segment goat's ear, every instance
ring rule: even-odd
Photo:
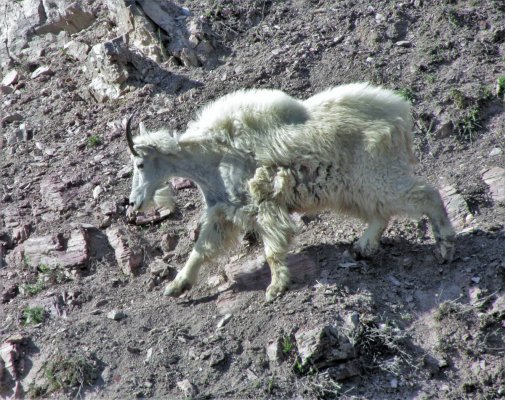
[[[142,157],[154,155],[155,149],[153,146],[147,145],[134,145],[134,148],[137,153]]]

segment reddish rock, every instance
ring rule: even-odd
[[[43,178],[40,184],[40,193],[44,201],[45,205],[53,211],[62,211],[68,209],[73,205],[71,203],[63,194],[66,188],[65,184],[62,182],[60,177],[53,175]]]
[[[31,225],[29,224],[22,224],[24,225],[18,227],[13,230],[12,237],[15,242],[19,244],[27,240],[30,235],[31,229]]]
[[[130,236],[123,229],[114,227],[107,230],[106,233],[110,244],[114,250],[116,259],[122,271],[128,275],[135,275],[143,260],[143,252],[140,247],[133,244]]]
[[[30,266],[35,268],[43,264],[54,267],[72,267],[82,265],[89,261],[90,256],[88,235],[85,229],[77,229],[71,232],[70,238],[66,241],[61,233],[53,236],[49,235],[47,236],[28,238],[23,245],[24,262]]]
[[[134,215],[134,217],[130,219],[137,225],[143,225],[151,223],[156,223],[161,221],[167,218],[172,212],[171,210],[164,208],[147,214],[140,214]]]
[[[189,188],[195,187],[194,186],[193,182],[188,179],[182,178],[175,178],[171,181],[173,189],[179,190]]]

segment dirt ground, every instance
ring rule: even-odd
[[[11,65],[22,75],[1,98],[0,169],[0,398],[195,399],[499,399],[505,397],[505,200],[499,197],[505,181],[505,3],[501,0],[418,0],[369,2],[357,0],[269,1],[206,0],[177,2],[203,21],[212,33],[215,47],[210,61],[194,68],[171,58],[159,63],[158,79],[148,79],[130,65],[129,88],[121,97],[100,102],[88,94],[89,77],[80,62],[64,52],[60,39],[44,42],[45,52],[34,60],[18,59]],[[359,221],[330,213],[313,216],[295,216],[300,227],[290,251],[289,266],[294,272],[293,289],[270,304],[263,300],[270,279],[260,244],[245,236],[238,248],[203,269],[197,286],[178,300],[162,296],[164,286],[183,265],[192,247],[203,203],[196,186],[175,189],[178,209],[161,221],[136,226],[125,215],[132,171],[123,128],[124,119],[136,110],[147,126],[183,130],[203,104],[239,88],[276,88],[303,99],[328,87],[364,80],[398,91],[413,103],[417,174],[459,201],[459,209],[449,211],[458,232],[455,259],[449,265],[439,263],[428,222],[397,218],[386,230],[379,253],[370,260],[352,260],[348,251],[365,226]],[[50,267],[20,252],[35,238],[60,236],[65,244],[81,228],[90,247],[85,261],[68,268]],[[97,20],[71,37],[91,46],[119,36],[105,1],[87,1]],[[132,275],[123,273],[105,234],[118,228],[134,251],[142,250],[142,264]],[[320,360],[303,362],[304,333],[315,331]],[[339,362],[328,356],[337,345],[352,348]],[[32,79],[31,75],[41,65],[52,71]],[[495,168],[499,177],[491,184],[485,172]],[[24,140],[8,140],[21,131]],[[40,318],[33,314],[38,307],[44,309]]]

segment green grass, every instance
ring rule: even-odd
[[[294,348],[294,344],[290,336],[284,336],[282,344],[282,351],[284,354],[288,354],[291,353]]]
[[[88,147],[96,147],[102,144],[102,139],[97,135],[92,135],[88,137],[87,142]]]
[[[46,382],[42,385],[32,385],[28,393],[31,398],[44,397],[51,393],[62,390],[67,392],[73,390],[78,389],[75,398],[79,397],[79,394],[83,386],[92,384],[98,377],[98,371],[96,367],[96,363],[92,360],[82,355],[65,356],[59,355],[44,364],[41,369]]]
[[[449,95],[451,100],[458,109],[464,109],[467,103],[467,101],[465,95],[458,89],[454,88],[450,90]]]
[[[414,102],[415,98],[414,92],[409,88],[403,88],[397,91],[397,93],[404,99],[412,103]]]
[[[29,308],[24,309],[22,317],[22,324],[25,325],[33,325],[41,323],[45,320],[45,311],[43,307],[38,306],[36,307]]]
[[[475,137],[478,130],[482,127],[480,117],[480,110],[476,105],[468,110],[461,120],[456,124],[458,135],[461,140],[468,142],[473,143]]]
[[[505,97],[505,76],[499,76],[497,80],[497,87],[496,92],[498,97]]]
[[[29,296],[33,296],[41,292],[41,291],[45,289],[45,285],[43,280],[39,277],[39,278],[35,283],[29,284],[22,284],[21,286],[21,290],[25,295]]]

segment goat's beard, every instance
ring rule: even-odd
[[[157,208],[165,208],[171,211],[175,210],[175,201],[173,195],[173,189],[168,185],[156,190],[153,197],[154,202]]]

